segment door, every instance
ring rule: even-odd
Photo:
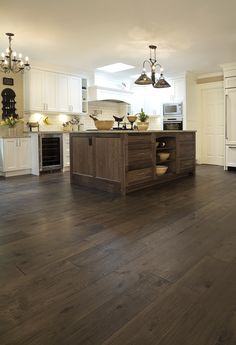
[[[236,144],[236,88],[232,88],[230,89],[226,89],[225,96],[225,113],[226,111],[225,118],[225,131],[226,143],[232,143]]]
[[[203,141],[202,150],[202,164],[224,165],[224,94],[223,83],[222,85],[207,87],[201,90],[202,112],[201,123],[202,121],[202,143]]]

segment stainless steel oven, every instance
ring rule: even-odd
[[[181,116],[164,116],[163,123],[163,130],[183,130],[183,117]]]
[[[40,167],[40,171],[46,171],[57,170],[62,169],[63,165],[62,143],[62,134],[40,133],[39,136],[39,151]]]

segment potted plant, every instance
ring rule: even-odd
[[[149,117],[143,110],[143,108],[141,108],[141,112],[139,113],[138,114],[138,119],[139,121],[137,123],[138,130],[147,130],[149,126],[149,122],[147,122],[147,121]]]
[[[17,116],[11,115],[7,117],[5,117],[5,119],[0,122],[0,125],[4,126],[8,126],[8,135],[11,136],[16,136],[16,125],[19,123],[23,123],[23,119],[21,119]]]

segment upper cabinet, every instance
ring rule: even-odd
[[[185,76],[181,76],[173,78],[168,80],[171,86],[170,88],[165,88],[161,89],[153,88],[152,85],[142,86],[133,86],[133,96],[131,108],[133,113],[139,113],[142,107],[145,112],[151,116],[162,115],[163,111],[163,103],[185,102],[186,98],[186,81]]]
[[[83,84],[85,84],[86,79],[79,78],[81,77],[36,69],[33,69],[25,75],[24,84],[25,82],[25,110],[28,111],[53,112],[60,112],[74,114],[83,113],[87,113],[87,107],[83,106],[82,110],[82,96]]]

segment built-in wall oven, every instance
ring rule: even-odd
[[[39,136],[39,150],[40,170],[41,172],[46,171],[57,170],[62,169],[63,165],[62,143],[62,134],[40,133]]]
[[[163,119],[163,130],[183,130],[183,117],[181,116],[175,116],[177,117],[171,116],[164,116]]]

